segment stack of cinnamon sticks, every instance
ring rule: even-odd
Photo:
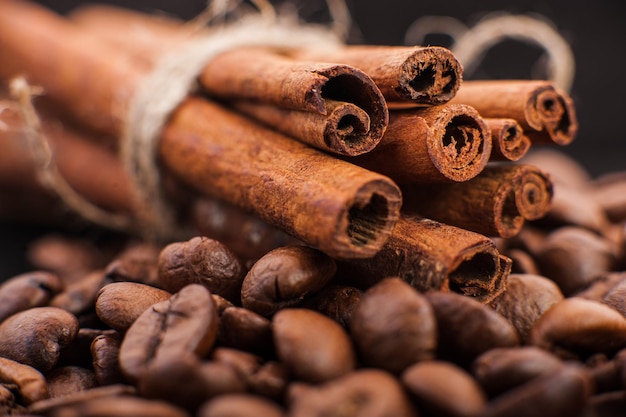
[[[161,122],[153,162],[159,172],[152,172],[174,210],[180,228],[225,240],[246,259],[254,259],[281,242],[296,241],[318,248],[340,261],[343,278],[366,286],[392,275],[400,276],[420,290],[453,290],[488,302],[503,291],[512,261],[499,253],[493,237],[509,238],[517,235],[525,221],[541,218],[550,208],[552,185],[546,174],[531,165],[518,163],[532,145],[569,144],[576,135],[577,123],[572,99],[547,81],[462,81],[462,66],[447,48],[344,45],[339,42],[266,42],[248,39],[215,52],[195,77],[197,86]],[[89,203],[128,217],[142,232],[158,226],[160,212],[152,210],[157,201],[136,198],[143,193],[134,172],[122,163],[120,153],[128,144],[120,141],[128,131],[128,115],[143,84],[173,53],[197,42],[222,42],[220,30],[192,31],[184,23],[105,6],[90,6],[63,17],[27,1],[0,1],[0,78],[6,86],[16,77],[24,77],[30,85],[41,87],[45,94],[35,99],[36,109],[61,177]],[[22,135],[29,122],[18,116],[19,108],[8,106],[0,118],[6,129],[0,129],[0,213],[25,213],[19,201],[5,199],[17,190],[46,199],[50,198],[37,179],[38,168]],[[265,239],[250,239],[250,224],[256,224],[254,231]],[[158,88],[152,100],[160,100]]]

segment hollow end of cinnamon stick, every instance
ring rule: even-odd
[[[527,154],[531,146],[531,141],[524,133],[522,126],[514,119],[507,118],[484,118],[485,121],[489,127],[492,137],[492,151],[490,159],[500,161],[504,160],[513,161],[517,161]]]
[[[488,304],[505,291],[506,287],[505,282],[510,273],[512,266],[512,260],[504,255],[491,253],[491,251],[479,252],[473,253],[468,253],[452,271],[448,274],[448,285],[450,291],[471,297],[484,304]]]
[[[445,103],[454,97],[461,83],[463,68],[452,52],[442,47],[423,47],[418,49],[405,60],[402,65],[402,71],[399,76],[396,91],[399,97],[408,100],[421,104],[436,105]]]
[[[553,194],[554,194],[553,185],[547,174],[544,173],[532,166],[528,166],[524,173],[521,175],[520,182],[515,197],[515,203],[521,215],[528,220],[536,220],[542,218],[550,211]]]
[[[429,139],[428,152],[432,162],[439,172],[444,175],[447,179],[458,182],[466,181],[478,175],[485,167],[489,159],[492,148],[492,140],[491,133],[483,119],[473,107],[460,104],[439,106],[418,110],[418,114],[425,119],[431,128],[433,135]]]
[[[346,210],[340,214],[341,218],[337,222],[338,227],[333,242],[332,252],[338,259],[359,258],[367,258],[373,256],[380,250],[390,237],[395,225],[399,218],[402,199],[399,189],[389,182],[380,180],[374,180],[366,183],[358,189]],[[323,251],[325,243],[320,243],[320,247]]]

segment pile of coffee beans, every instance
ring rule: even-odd
[[[128,241],[123,249],[97,248],[90,242],[64,236],[47,236],[31,244],[29,258],[37,269],[5,280],[0,287],[0,412],[6,415],[54,416],[343,417],[618,416],[626,414],[626,175],[616,174],[593,180],[573,161],[553,152],[530,155],[531,162],[550,173],[556,187],[553,208],[545,218],[528,224],[517,237],[496,241],[502,252],[513,259],[513,273],[508,277],[507,290],[488,305],[454,292],[421,293],[397,277],[383,277],[373,286],[361,288],[343,283],[334,260],[316,249],[297,245],[279,246],[257,259],[244,259],[220,242],[203,235],[162,247]]]

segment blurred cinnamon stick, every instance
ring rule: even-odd
[[[482,235],[431,220],[412,216],[402,215],[390,238],[381,251],[372,258],[340,263],[338,275],[353,285],[366,288],[387,277],[399,276],[420,291],[426,292],[431,290],[452,291],[473,297],[482,302],[487,303],[505,290],[505,282],[511,267],[510,259],[500,254],[493,241]]]
[[[387,101],[408,101],[422,105],[436,105],[446,103],[456,94],[462,79],[462,67],[454,55],[448,49],[440,47],[422,47],[353,45],[336,47],[309,45],[303,48],[284,50],[284,53],[298,60],[339,63],[358,68],[368,74],[380,89]],[[164,47],[153,41],[157,39],[171,46],[192,36],[190,30],[175,19],[168,19],[161,16],[153,16],[110,6],[94,5],[79,8],[72,13],[72,19],[86,26],[91,30],[119,44],[125,44],[127,31],[131,30],[142,46],[152,50]],[[145,53],[138,48],[137,55],[146,57]]]
[[[403,188],[404,201],[403,210],[408,213],[412,213],[489,236],[509,238],[518,234],[526,220],[535,220],[547,214],[550,208],[553,193],[552,184],[547,175],[532,165],[512,164],[489,165],[476,177],[464,183],[411,185]]]
[[[573,141],[578,130],[578,123],[573,101],[569,95],[555,88],[551,82],[547,81],[523,80],[482,80],[478,81],[465,81],[451,102],[467,104],[475,107],[482,116],[488,118],[511,118],[517,120],[533,143],[567,145]]]
[[[202,99],[189,98],[180,105],[162,133],[159,152],[164,168],[200,192],[216,196],[247,210],[298,238],[338,258],[368,257],[377,252],[387,239],[399,214],[401,195],[396,185],[388,178],[321,153]],[[119,135],[124,128],[123,112],[117,114],[116,109],[126,109],[134,91],[148,71],[129,56],[98,40],[60,16],[26,1],[0,1],[0,60],[5,64],[0,69],[0,76],[6,79],[24,73],[30,82],[42,86],[51,99],[75,118],[80,118],[90,126]]]

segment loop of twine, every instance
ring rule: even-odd
[[[453,39],[453,44],[450,49],[464,66],[464,71],[469,74],[476,69],[488,50],[504,40],[513,39],[529,43],[533,43],[542,48],[548,55],[548,78],[558,87],[567,92],[571,92],[575,71],[575,60],[573,52],[569,44],[547,19],[521,15],[498,14],[488,16],[469,29],[464,29],[465,25],[453,18],[443,18],[439,16],[426,16],[419,19],[409,27],[405,37],[405,43],[423,43],[427,34],[434,33],[446,34]]]
[[[78,213],[91,222],[116,230],[128,232],[132,230],[132,223],[127,216],[106,211],[93,204],[78,193],[69,185],[57,167],[52,150],[46,135],[42,128],[40,119],[33,105],[33,97],[43,94],[43,88],[32,86],[22,77],[18,77],[11,80],[9,87],[11,96],[16,102],[16,107],[25,124],[24,135],[27,140],[35,162],[38,179],[42,185],[59,197],[69,208]]]
[[[238,47],[259,46],[281,48],[291,48],[306,45],[337,47],[342,44],[341,39],[328,29],[317,25],[306,25],[287,19],[261,13],[257,15],[242,17],[236,22],[204,30],[202,36],[191,39],[176,51],[161,58],[151,73],[144,78],[130,103],[120,150],[123,163],[130,175],[137,191],[136,198],[143,230],[156,237],[166,238],[175,234],[174,210],[169,206],[161,185],[160,171],[158,165],[158,146],[160,134],[169,116],[197,86],[197,77],[208,62],[216,55]]]

